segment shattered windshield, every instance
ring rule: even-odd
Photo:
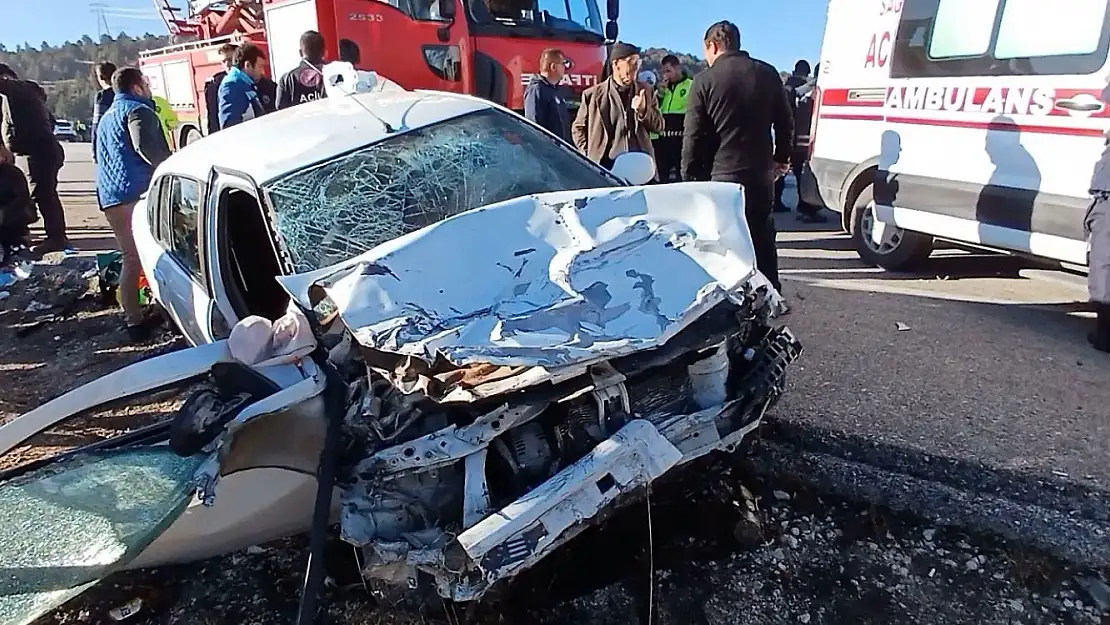
[[[265,186],[274,211],[277,230],[299,274],[346,260],[367,251],[381,243],[471,209],[534,193],[616,186],[618,182],[565,145],[514,116],[491,108],[399,135],[292,174]]]

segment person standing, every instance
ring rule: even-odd
[[[57,190],[58,174],[64,159],[64,151],[54,135],[52,117],[47,106],[44,90],[37,83],[21,80],[9,66],[0,63],[0,97],[4,98],[0,129],[7,152],[25,159],[30,194],[43,220],[46,237],[31,250],[37,255],[64,250],[69,246],[64,212]]]
[[[114,93],[111,83],[111,79],[117,68],[114,63],[106,61],[97,64],[95,71],[95,77],[101,90],[94,95],[93,104],[91,136],[93,160],[96,164],[96,129],[99,121],[103,114],[111,105],[114,97]]]
[[[217,50],[221,56],[224,69],[217,72],[206,81],[204,87],[204,94],[206,110],[206,124],[207,134],[212,134],[220,130],[219,111],[219,100],[218,93],[223,80],[234,64],[234,57],[238,47],[230,43],[225,43]]]
[[[266,111],[258,94],[257,83],[265,74],[267,61],[264,52],[254,44],[247,43],[238,47],[235,54],[234,64],[221,82],[218,93],[220,129],[224,129],[247,120],[264,115]]]
[[[709,68],[695,78],[689,96],[684,124],[681,166],[684,180],[710,180],[743,184],[746,218],[752,238],[758,268],[777,289],[781,291],[772,207],[774,180],[787,171],[793,140],[793,119],[782,80],[775,68],[740,51],[740,31],[732,22],[724,21],[712,25],[704,36],[704,49]]]
[[[792,107],[795,132],[795,138],[790,159],[791,171],[799,190],[797,204],[798,220],[807,223],[821,223],[828,220],[820,213],[821,207],[808,205],[802,198],[800,192],[803,169],[809,157],[810,130],[814,108],[810,90],[804,88],[811,82],[810,74],[811,70],[808,61],[800,60],[795,64],[793,73],[786,79],[785,85],[787,101]],[[775,185],[775,212],[790,212],[781,199],[785,189],[785,175],[777,179]]]
[[[617,41],[610,51],[608,78],[583,92],[581,104],[571,129],[574,145],[591,160],[607,168],[611,168],[616,158],[622,153],[631,151],[644,152],[654,157],[650,136],[651,132],[662,132],[664,123],[656,99],[649,86],[637,83],[641,60],[639,47]]]
[[[101,119],[97,131],[97,189],[98,201],[114,235],[122,255],[122,266],[119,286],[128,334],[133,341],[144,341],[149,335],[154,318],[144,318],[139,298],[139,280],[141,268],[131,224],[136,203],[149,187],[154,171],[170,154],[161,123],[157,115],[150,87],[140,69],[129,67],[120,69],[113,75],[114,101]]]
[[[571,142],[569,112],[566,99],[562,96],[560,84],[566,72],[564,53],[558,49],[550,48],[543,51],[540,57],[538,74],[532,77],[525,91],[525,114],[526,118],[548,130],[568,143]]]
[[[681,158],[683,129],[688,95],[694,80],[687,74],[676,56],[668,54],[661,61],[662,86],[658,92],[659,107],[664,120],[663,132],[654,134],[653,141],[659,181],[664,183],[676,179],[681,180]]]
[[[302,34],[299,42],[301,57],[298,66],[285,73],[277,83],[276,96],[276,108],[280,110],[324,97],[325,92],[322,69],[324,64],[325,40],[319,32],[310,29]]]

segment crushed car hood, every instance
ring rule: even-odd
[[[744,217],[742,187],[723,183],[684,183],[674,185],[570,191],[527,196],[472,210],[383,244],[344,263],[280,279],[284,287],[306,308],[313,308],[309,292],[320,286],[362,347],[434,363],[439,355],[458,368],[476,364],[558,368],[658,347],[720,302],[737,297],[751,280],[766,281],[755,269],[753,245]]]

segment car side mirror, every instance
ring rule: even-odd
[[[648,154],[641,152],[625,152],[616,158],[611,169],[611,173],[635,186],[647,184],[654,178],[656,171],[656,166],[653,158]]]
[[[453,21],[456,16],[456,5],[455,0],[438,0],[439,16],[444,19]]]

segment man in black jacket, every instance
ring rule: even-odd
[[[3,102],[0,126],[5,151],[25,158],[31,196],[43,220],[46,238],[32,249],[38,255],[66,249],[69,244],[66,233],[65,214],[57,191],[58,175],[64,159],[64,152],[54,135],[52,119],[42,87],[34,82],[21,80],[8,65],[0,64],[0,98]]]
[[[568,142],[571,142],[569,115],[566,101],[561,92],[560,84],[566,72],[564,53],[558,49],[551,48],[543,51],[540,58],[540,68],[538,74],[533,76],[525,91],[525,117]]]
[[[114,93],[111,82],[117,68],[115,64],[106,61],[98,64],[95,70],[95,77],[102,90],[94,95],[91,131],[92,153],[92,161],[96,163],[96,129],[102,115],[112,104],[114,97]]]
[[[301,60],[297,67],[285,73],[277,83],[276,96],[276,108],[279,110],[322,98],[326,94],[322,70],[324,62],[325,40],[319,32],[311,30],[303,33],[300,38]]]
[[[809,135],[814,107],[809,91],[805,89],[810,83],[811,67],[807,61],[799,60],[795,65],[793,73],[786,79],[785,84],[787,100],[792,109],[795,128],[795,139],[790,161],[791,171],[800,190],[803,169],[809,157],[810,139]],[[820,223],[827,220],[820,213],[821,207],[810,206],[801,198],[800,191],[797,204],[798,220],[808,223]],[[775,181],[775,212],[789,212],[789,208],[784,205],[782,198],[785,188],[785,175]]]
[[[708,180],[739,183],[744,186],[746,217],[753,241],[758,269],[780,290],[775,228],[772,212],[774,179],[787,171],[793,142],[793,122],[783,83],[777,71],[767,63],[754,59],[739,49],[740,30],[730,22],[722,20],[709,28],[704,39],[705,54],[710,67],[695,78],[687,103],[682,151],[683,180]],[[770,137],[774,129],[774,144]]]
[[[218,93],[220,84],[233,64],[237,46],[227,42],[219,48],[218,52],[221,56],[225,70],[219,71],[207,80],[204,86],[204,94],[206,109],[206,122],[207,134],[212,134],[220,130],[219,115]]]

